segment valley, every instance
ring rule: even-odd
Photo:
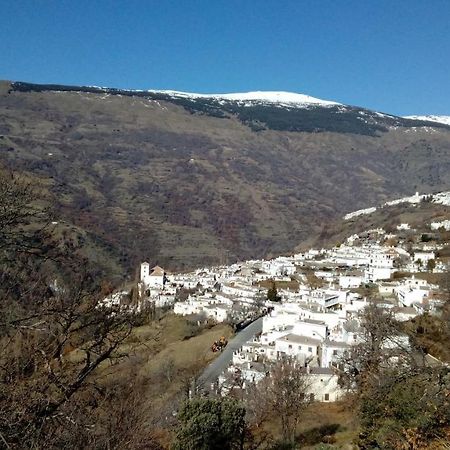
[[[2,82],[0,92],[0,152],[2,165],[14,171],[38,178],[50,194],[57,217],[88,232],[91,241],[109,255],[116,279],[121,280],[144,256],[171,269],[181,269],[247,258],[275,255],[291,250],[302,242],[319,235],[325,226],[349,211],[415,192],[435,192],[450,187],[450,128],[441,124],[397,118],[350,107],[318,104],[300,107],[257,102],[247,106],[236,100],[225,101],[179,97],[159,92],[114,91],[106,89],[32,85]],[[270,117],[283,117],[283,126],[274,124]],[[316,124],[312,129],[306,125],[311,119]]]

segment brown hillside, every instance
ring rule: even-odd
[[[256,131],[230,112],[221,117],[191,111],[170,101],[103,93],[40,91],[22,92],[12,89],[10,83],[0,85],[0,148],[1,162],[14,170],[31,173],[50,182],[60,215],[115,248],[119,254],[124,272],[143,257],[172,269],[287,252],[304,240],[320,233],[324,225],[345,213],[418,191],[429,192],[450,189],[450,127],[389,127],[372,135],[351,133],[282,131],[266,128]]]

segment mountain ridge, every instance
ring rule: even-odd
[[[193,98],[207,98],[240,102],[260,102],[275,103],[283,105],[290,105],[300,107],[308,105],[318,105],[322,106],[333,105],[341,105],[343,104],[333,101],[320,99],[306,94],[286,91],[258,91],[242,92],[215,94],[206,94],[169,90],[148,90],[143,92],[156,93],[160,93],[175,96]]]
[[[221,94],[195,94],[178,91],[144,90],[131,90],[91,86],[73,86],[49,84],[36,84],[16,81],[11,83],[10,91],[27,92],[75,92],[93,94],[104,94],[144,98],[156,101],[168,101],[182,107],[191,113],[202,114],[220,118],[225,118],[232,114],[254,131],[261,131],[267,129],[283,131],[290,131],[321,132],[325,131],[372,135],[383,132],[393,127],[411,127],[415,126],[450,127],[446,124],[433,121],[416,120],[370,110],[362,107],[341,104],[300,94],[301,98],[311,98],[311,103],[304,103],[298,108],[292,108],[293,103],[286,103],[266,102],[254,100],[241,100],[232,97],[237,94],[222,94],[222,98],[216,97]],[[330,114],[334,116],[330,122]]]
[[[450,126],[388,116],[367,110],[340,106],[301,108],[281,108],[270,105],[243,106],[227,101],[222,105],[216,100],[172,98],[167,95],[110,91],[90,88],[4,83],[0,88],[0,162],[9,169],[40,178],[54,197],[57,211],[61,218],[85,230],[115,251],[112,257],[126,274],[139,260],[147,259],[171,269],[181,269],[283,253],[320,234],[325,226],[349,212],[419,191],[425,193],[450,190]]]

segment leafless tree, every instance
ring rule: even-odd
[[[247,393],[246,400],[250,422],[259,427],[271,416],[277,417],[280,421],[281,433],[284,441],[289,442],[294,442],[296,430],[303,413],[310,403],[310,397],[308,394],[310,386],[310,381],[305,369],[297,361],[290,359],[284,359],[279,361],[275,364],[267,377],[262,380],[256,385],[251,387]]]
[[[133,422],[124,420],[125,415],[132,415],[123,399],[132,398],[136,410],[143,410],[135,405],[143,400],[137,394],[136,383],[114,387],[112,370],[126,359],[122,345],[131,333],[135,317],[118,309],[104,308],[101,303],[101,290],[88,263],[58,244],[44,226],[49,222],[44,210],[38,206],[40,200],[29,185],[16,177],[2,172],[0,177],[0,439],[2,448],[139,448],[130,444],[134,429],[143,424],[142,420]],[[108,434],[108,423],[123,427],[121,438],[114,441]],[[128,370],[126,380],[133,381]]]
[[[341,376],[341,382],[348,388],[352,390],[356,389],[363,390],[365,384],[370,383],[372,379],[377,378],[380,374],[384,366],[390,363],[399,363],[412,356],[408,345],[402,337],[398,322],[396,322],[391,312],[379,306],[372,301],[361,313],[359,318],[360,328],[360,341],[351,347],[341,360],[344,370]]]
[[[310,402],[310,398],[307,394],[310,387],[310,382],[308,376],[298,362],[290,359],[286,359],[279,362],[273,369],[270,374],[269,393],[273,411],[277,414],[280,419],[283,439],[288,442],[294,442],[297,427],[302,415]]]

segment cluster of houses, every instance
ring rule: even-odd
[[[397,226],[394,234],[380,228],[353,235],[331,249],[312,249],[302,253],[265,260],[251,260],[235,264],[201,268],[188,273],[171,274],[158,266],[152,267],[146,262],[141,263],[138,287],[138,309],[151,305],[158,307],[173,308],[173,312],[197,321],[211,321],[241,324],[262,316],[262,331],[234,352],[228,368],[219,376],[218,383],[224,392],[237,382],[242,390],[270,375],[271,367],[284,357],[296,360],[310,380],[310,395],[314,400],[327,402],[336,401],[342,394],[338,381],[341,360],[351,346],[361,341],[363,332],[360,321],[360,312],[372,301],[391,311],[398,321],[406,321],[426,311],[434,314],[443,302],[438,287],[429,282],[428,272],[438,273],[450,270],[445,259],[437,257],[446,245],[434,240],[418,239],[418,233],[406,223]],[[430,233],[450,229],[449,219],[429,224]],[[268,300],[268,288],[276,283],[279,302]],[[123,293],[118,293],[104,300],[108,304],[119,303]],[[423,201],[423,196],[416,195],[405,200],[413,203]],[[450,195],[434,199],[443,204],[450,204]]]
[[[310,381],[310,396],[318,401],[335,401],[343,394],[337,382],[340,360],[350,347],[361,340],[360,312],[368,305],[368,297],[375,298],[380,306],[390,309],[397,320],[406,321],[426,311],[435,312],[442,302],[437,286],[431,284],[419,273],[448,271],[446,264],[437,258],[436,253],[443,248],[434,241],[406,245],[408,233],[415,233],[407,224],[400,224],[397,234],[388,234],[382,229],[374,229],[361,234],[351,236],[342,244],[330,249],[312,249],[303,253],[266,260],[252,260],[225,266],[202,268],[190,273],[168,274],[159,266],[151,268],[147,262],[141,264],[139,288],[143,302],[153,302],[157,306],[172,306],[174,313],[200,320],[212,319],[217,322],[237,322],[263,314],[261,333],[234,352],[229,367],[219,378],[218,383],[225,392],[238,378],[241,388],[260,381],[270,374],[270,368],[281,358],[294,358],[303,368]],[[268,283],[277,282],[280,302],[272,302],[267,299]],[[184,292],[184,298],[180,299],[179,292]],[[392,245],[392,238],[396,238],[396,245]]]
[[[401,198],[386,202],[378,207],[372,207],[363,209],[348,213],[344,217],[345,220],[349,220],[356,217],[363,215],[367,215],[371,214],[377,210],[391,206],[403,204],[410,204],[415,205],[425,201],[443,205],[450,206],[450,191],[441,192],[432,194],[421,194],[418,192],[411,196]]]

